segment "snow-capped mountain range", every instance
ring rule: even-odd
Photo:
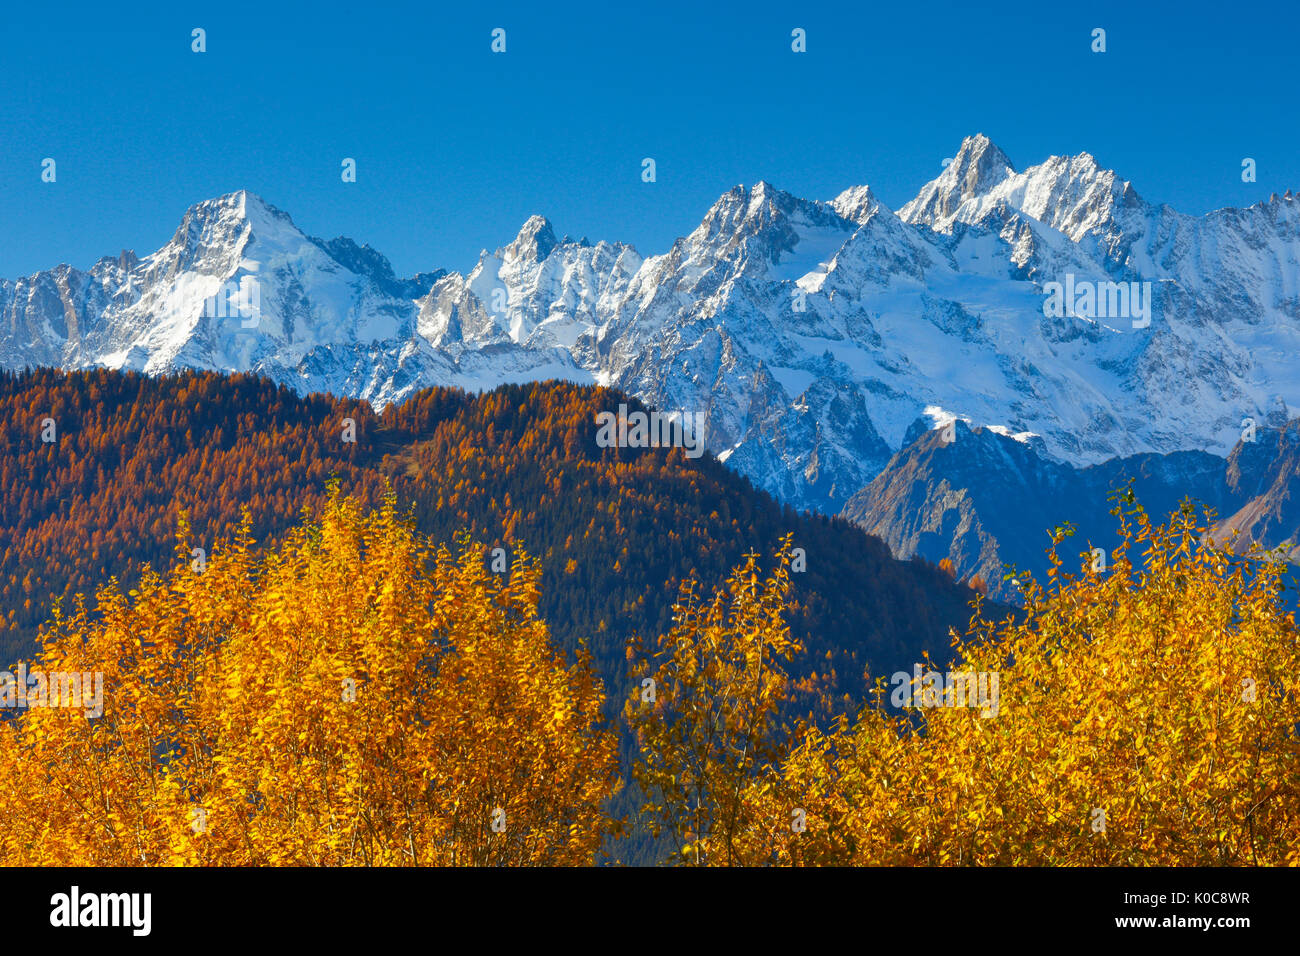
[[[66,266],[0,284],[0,365],[107,366],[159,373],[184,367],[258,372],[303,391],[328,391],[386,404],[432,384],[471,388],[556,377],[616,386],[661,409],[706,413],[708,448],[759,485],[796,505],[833,513],[877,475],[920,422],[936,428],[956,419],[1015,438],[1048,459],[1077,468],[1140,453],[1199,449],[1225,456],[1241,435],[1243,421],[1300,403],[1300,202],[1289,193],[1252,206],[1194,217],[1143,201],[1132,185],[1088,156],[1054,157],[1020,172],[988,138],[976,135],[915,199],[893,212],[862,185],[825,202],[799,198],[763,182],[724,193],[694,231],[660,255],[645,257],[627,244],[558,238],[547,219],[533,216],[510,243],[486,253],[467,275],[435,271],[400,280],[380,253],[346,238],[324,241],[304,235],[286,214],[244,190],[191,207],[171,241],[150,256],[105,257],[86,272]],[[1120,283],[1149,284],[1149,321],[1104,312]],[[1093,309],[1070,297],[1063,315],[1044,308],[1054,283],[1099,290]],[[222,307],[230,290],[245,290],[256,287],[252,310]]]

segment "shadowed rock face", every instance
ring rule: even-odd
[[[1300,502],[1294,492],[1300,484],[1300,418],[1280,428],[1260,427],[1253,442],[1239,442],[1227,459],[1199,451],[1131,456],[1080,469],[1045,459],[1029,444],[957,421],[950,443],[939,430],[922,431],[888,463],[879,476],[849,499],[841,515],[886,541],[899,557],[921,556],[931,561],[950,560],[959,578],[983,577],[993,595],[1013,601],[1014,586],[1002,581],[1007,563],[1042,575],[1051,530],[1070,522],[1077,533],[1062,553],[1083,552],[1099,546],[1109,552],[1116,544],[1113,495],[1131,484],[1138,501],[1155,518],[1164,519],[1186,499],[1218,516],[1211,533],[1222,543],[1233,542],[1242,551],[1254,540],[1269,548],[1296,541],[1300,533]]]
[[[1235,502],[1240,503],[1235,511],[1224,513],[1223,519],[1215,529],[1215,537],[1226,543],[1231,542],[1237,551],[1245,550],[1253,540],[1271,548],[1287,545],[1288,558],[1295,563],[1300,557],[1300,468],[1300,418],[1280,428],[1265,427],[1257,430],[1254,442],[1239,442],[1227,459],[1226,482]],[[1233,531],[1240,533],[1234,540]]]

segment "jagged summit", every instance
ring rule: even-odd
[[[762,180],[752,186],[738,185],[722,195],[707,211],[699,226],[677,245],[676,252],[685,254],[705,267],[703,262],[726,262],[728,270],[747,271],[798,278],[791,273],[802,267],[810,254],[819,257],[807,263],[809,270],[828,257],[852,234],[852,224],[833,204],[801,198]]]
[[[546,258],[559,243],[550,221],[542,215],[533,215],[525,222],[517,236],[503,251],[504,258],[525,259],[536,262]]]
[[[956,155],[939,176],[924,187],[915,199],[904,205],[899,211],[900,217],[909,222],[922,222],[935,226],[941,223],[950,223],[965,202],[987,195],[1016,171],[1010,160],[986,135],[979,134],[964,139]]]
[[[230,273],[237,268],[247,246],[255,240],[290,251],[308,240],[297,228],[289,215],[248,190],[242,189],[194,204],[185,213],[178,228],[169,244],[150,257],[154,266],[162,266],[170,272],[191,268],[209,272]]]
[[[1093,154],[1054,155],[1022,172],[1016,170],[1004,153],[984,135],[965,139],[955,159],[911,201],[898,210],[903,221],[950,233],[956,224],[981,225],[999,230],[1009,214],[1021,214],[1064,235],[1070,242],[1079,243],[1090,235],[1107,246],[1108,253],[1119,256],[1127,247],[1128,231],[1138,228],[1132,220],[1147,214],[1146,206],[1130,183],[1111,170],[1100,167]]]
[[[224,219],[251,222],[267,222],[272,221],[293,224],[289,214],[277,208],[257,194],[246,189],[239,189],[223,195],[200,201],[189,207],[182,220],[210,221]]]
[[[879,209],[889,210],[877,198],[867,184],[846,188],[831,201],[831,205],[839,215],[851,221],[861,224]]]
[[[751,186],[738,184],[718,198],[706,213],[696,233],[711,234],[721,229],[760,229],[783,215],[788,214],[805,201],[764,181],[760,181]]]
[[[968,192],[977,193],[991,188],[1016,171],[1011,159],[983,133],[964,138],[953,160],[944,170],[954,174]]]

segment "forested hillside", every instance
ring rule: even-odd
[[[946,653],[950,625],[964,630],[973,593],[925,562],[896,562],[882,543],[845,522],[785,508],[710,457],[691,461],[678,449],[597,448],[595,413],[634,401],[616,392],[561,383],[508,386],[477,396],[450,389],[428,389],[377,416],[366,403],[320,395],[303,397],[255,376],[193,373],[153,378],[101,369],[81,372],[42,370],[0,375],[0,606],[9,626],[1,650],[8,662],[31,655],[34,636],[57,596],[67,602],[113,575],[129,585],[144,564],[170,566],[180,513],[187,510],[196,545],[207,549],[232,531],[246,508],[255,541],[273,542],[324,499],[331,476],[350,494],[377,504],[388,481],[422,533],[444,542],[466,530],[487,548],[502,547],[510,561],[521,548],[540,560],[542,612],[557,645],[569,654],[586,638],[606,683],[623,681],[628,638],[663,631],[680,581],[693,575],[711,589],[750,551],[770,555],[784,533],[803,551],[806,569],[792,574],[792,629],[809,647],[803,677],[859,699],[866,665],[876,674],[910,664],[923,649]]]

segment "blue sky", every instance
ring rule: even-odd
[[[823,199],[863,182],[895,209],[935,176],[966,134],[985,132],[1023,169],[1054,153],[1091,152],[1147,197],[1195,214],[1300,187],[1300,145],[1293,7],[1275,4],[1133,4],[827,3],[335,4],[311,4],[23,4],[0,32],[0,276],[13,277],[65,262],[81,267],[128,247],[146,255],[168,240],[189,204],[241,187],[288,211],[310,235],[349,235],[386,253],[398,273],[471,267],[480,248],[507,243],[530,213],[550,216],[558,233],[630,241],[645,254],[660,252],[693,228],[716,197],[736,183],[765,179],[800,195]],[[1256,184],[1241,183],[1241,160],[1249,155],[1259,164]],[[206,28],[208,52],[191,53],[191,28]],[[492,28],[507,29],[507,53],[489,51]],[[1092,28],[1107,29],[1107,53],[1090,52]],[[340,181],[342,158],[358,160],[358,182]],[[806,29],[808,53],[791,53],[790,31]],[[658,182],[641,182],[641,159],[656,159]],[[57,161],[57,183],[40,182],[44,157]]]

